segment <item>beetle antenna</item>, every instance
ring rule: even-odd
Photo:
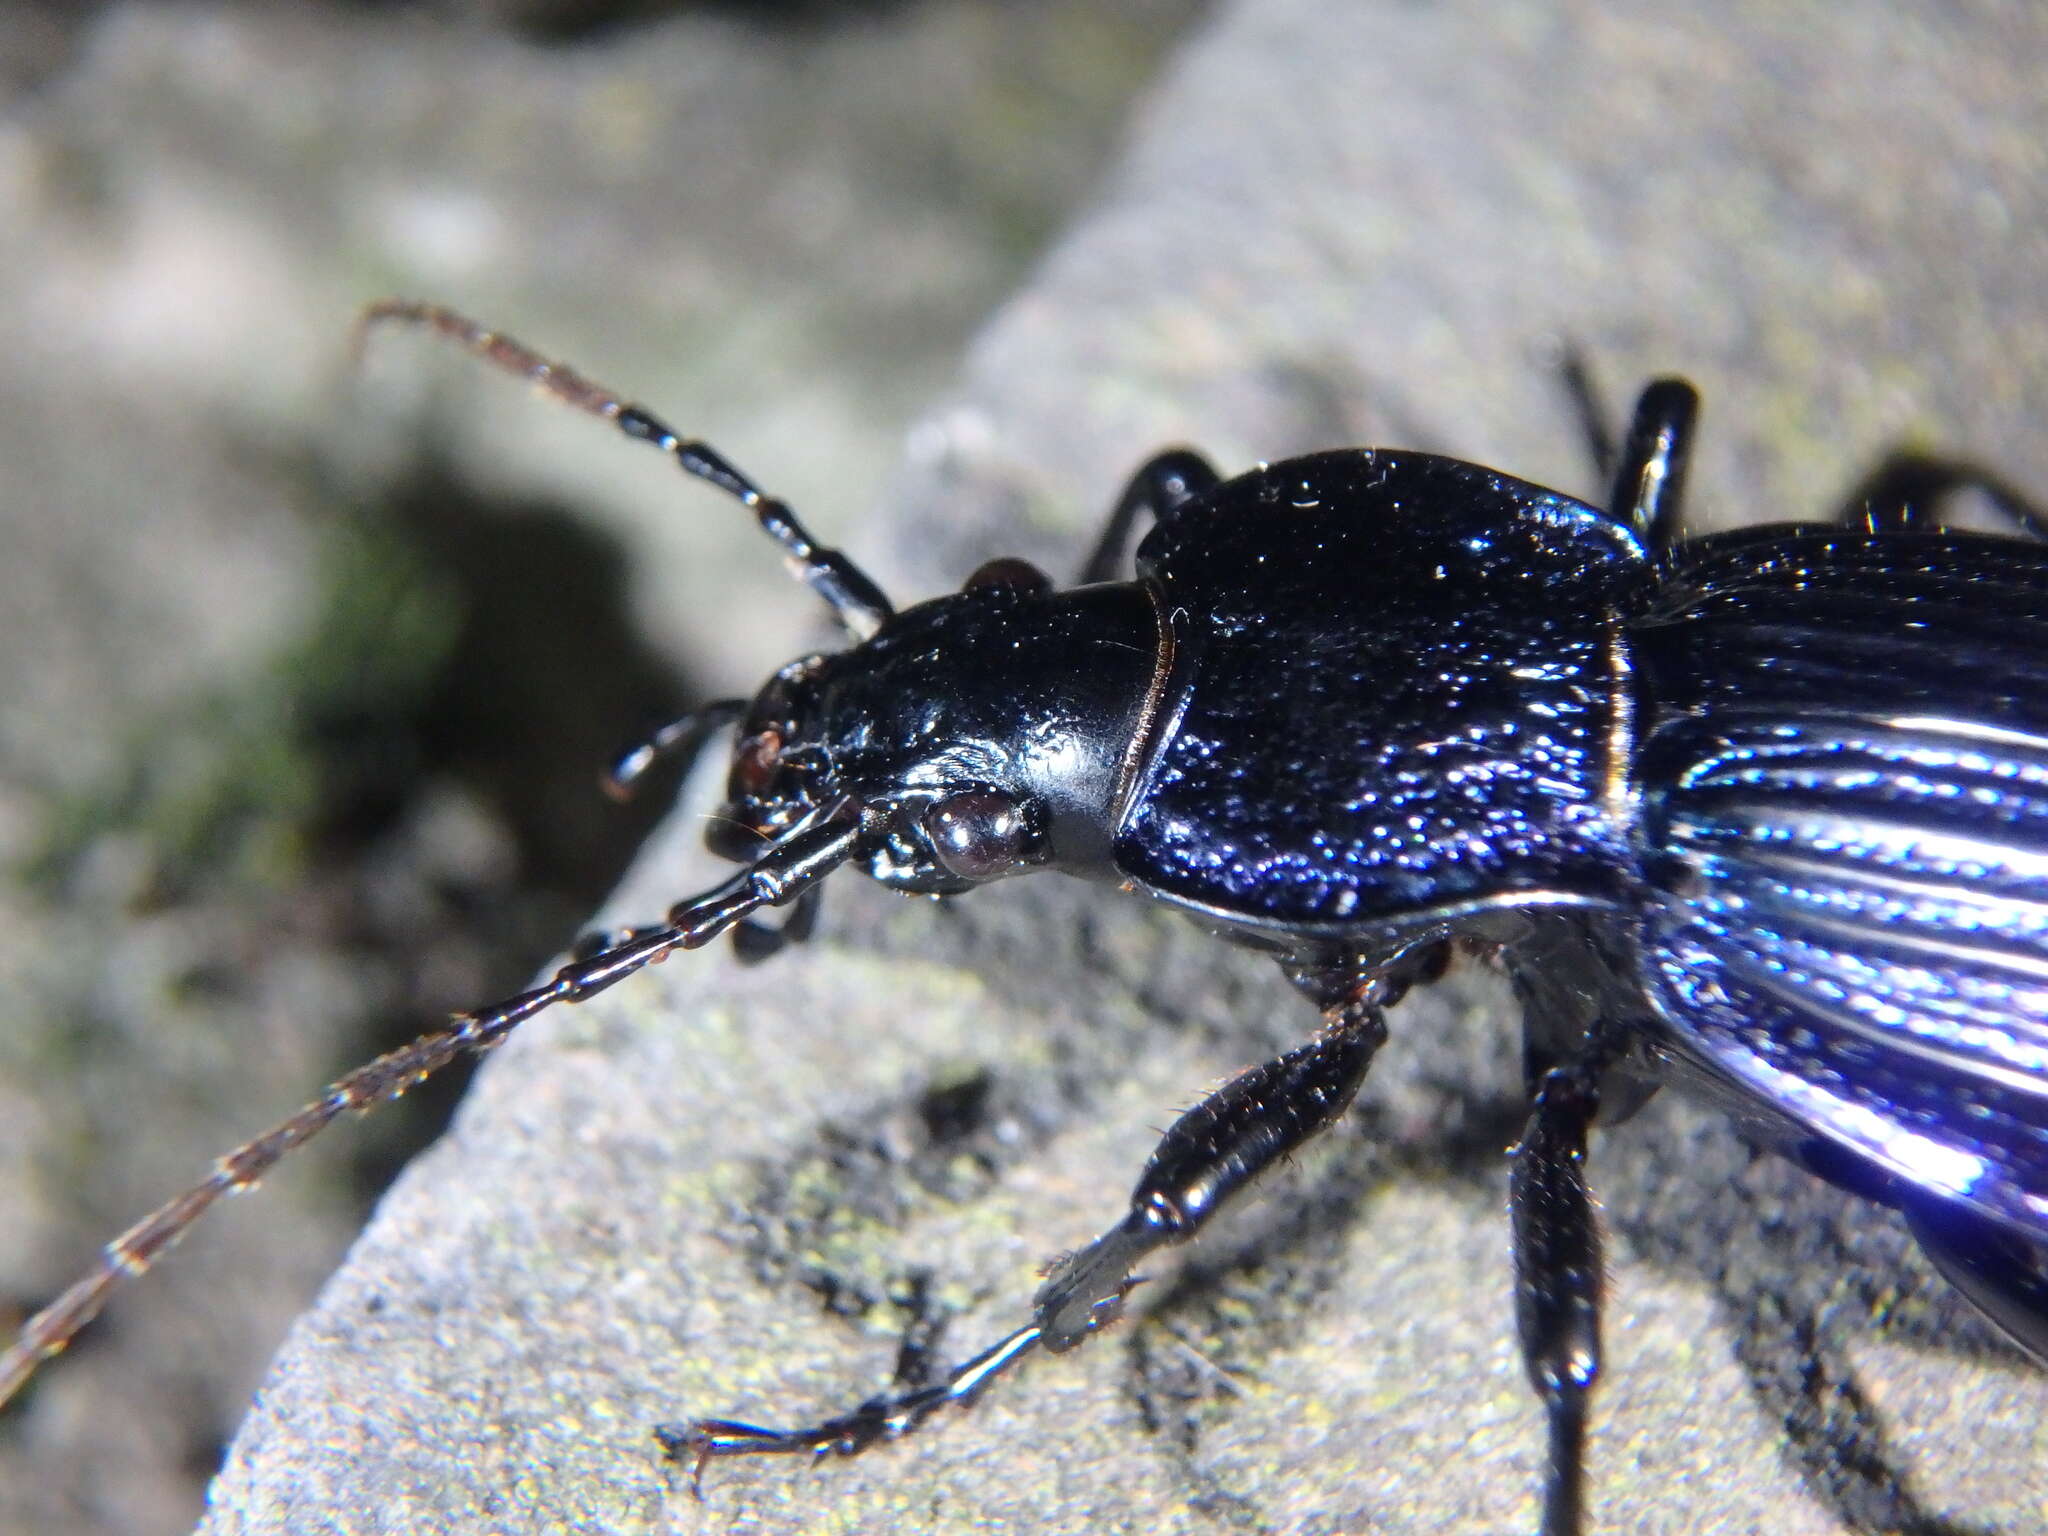
[[[352,338],[352,354],[359,357],[372,328],[388,323],[424,328],[459,345],[495,368],[523,377],[554,398],[578,410],[609,421],[631,439],[648,442],[670,455],[685,473],[718,487],[753,512],[761,528],[779,545],[792,571],[828,604],[843,627],[856,641],[870,638],[894,611],[877,584],[840,551],[818,547],[787,504],[765,494],[707,443],[682,437],[646,409],[624,400],[604,386],[444,306],[410,301],[383,300],[368,305],[359,315]]]
[[[63,1351],[123,1282],[146,1273],[220,1197],[248,1190],[281,1160],[348,1111],[362,1113],[397,1098],[462,1055],[496,1047],[521,1022],[557,1003],[580,1003],[676,950],[699,949],[758,909],[792,902],[853,855],[861,830],[859,808],[842,801],[780,838],[760,859],[719,885],[672,908],[662,924],[627,931],[608,947],[562,966],[547,983],[495,1004],[459,1014],[451,1027],[424,1036],[352,1070],[294,1114],[216,1161],[207,1178],[159,1207],[108,1243],[93,1268],[28,1321],[0,1358],[0,1406],[8,1402],[43,1362]]]

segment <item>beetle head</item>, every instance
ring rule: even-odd
[[[859,804],[866,828],[857,857],[883,883],[908,892],[947,894],[1041,866],[1106,877],[1111,833],[1134,740],[1158,668],[1159,628],[1147,590],[1132,583],[1053,592],[1047,577],[1019,560],[984,565],[961,591],[907,609],[850,651],[806,657],[781,669],[753,700],[737,738],[725,805],[708,839],[715,852],[745,862],[801,824],[849,801]]]

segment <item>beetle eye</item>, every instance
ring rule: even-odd
[[[1041,841],[1022,804],[1008,795],[991,789],[952,794],[930,805],[923,814],[923,826],[940,865],[963,879],[987,880],[1042,861]]]
[[[770,727],[743,739],[736,748],[732,776],[734,784],[748,796],[759,796],[768,788],[779,766],[784,740],[779,730]]]
[[[970,591],[993,587],[1011,588],[1027,593],[1045,592],[1051,588],[1052,582],[1048,575],[1030,562],[1017,557],[1001,557],[985,562],[967,578],[963,590]]]

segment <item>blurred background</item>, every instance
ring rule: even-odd
[[[1198,7],[1189,0],[866,0],[709,4],[543,0],[413,3],[11,4],[0,5],[0,906],[0,1327],[9,1329],[88,1264],[101,1242],[335,1074],[456,1007],[513,990],[572,937],[674,790],[665,779],[623,811],[596,794],[596,769],[633,734],[707,695],[744,691],[816,638],[815,615],[741,511],[608,432],[417,336],[379,335],[359,376],[344,355],[355,309],[380,295],[438,298],[512,331],[706,436],[835,542],[878,500],[912,417],[951,377],[965,341],[1089,192],[1134,99]],[[400,1161],[435,1132],[458,1084],[452,1080],[311,1149],[139,1287],[0,1420],[0,1530],[45,1536],[184,1530],[267,1357]]]

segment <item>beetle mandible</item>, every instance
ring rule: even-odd
[[[730,934],[745,958],[763,959],[809,932],[824,877],[849,864],[899,892],[945,896],[1042,868],[1131,888],[1276,961],[1322,1016],[1307,1042],[1233,1079],[1174,1122],[1143,1171],[1123,1219],[1050,1270],[1022,1327],[935,1381],[798,1430],[707,1418],[655,1431],[670,1457],[695,1464],[740,1454],[853,1455],[969,1400],[1034,1351],[1067,1351],[1118,1317],[1145,1256],[1193,1237],[1232,1195],[1342,1114],[1387,1035],[1385,1012],[1460,944],[1498,955],[1520,1000],[1530,1106],[1509,1179],[1521,1354],[1550,1426],[1543,1536],[1580,1531],[1587,1402],[1601,1365],[1599,1236],[1582,1167],[1589,1129],[1672,1081],[1730,1106],[1751,1136],[1823,1178],[1899,1210],[1938,1269],[2029,1353],[2048,1360],[2048,524],[2005,486],[1968,468],[1911,461],[1869,483],[1852,519],[1687,538],[1679,507],[1698,399],[1674,378],[1645,389],[1617,459],[1609,511],[1448,457],[1377,449],[1316,453],[1225,480],[1190,450],[1161,453],[1137,472],[1072,588],[1015,559],[988,562],[960,590],[897,613],[875,583],[717,454],[584,377],[442,307],[389,300],[361,320],[425,327],[649,444],[745,505],[855,642],[784,666],[754,698],[709,705],[620,759],[615,786],[737,724],[726,800],[709,842],[742,871],[648,926],[605,937],[540,985],[358,1068],[123,1235],[0,1356],[1,1403],[222,1195],[245,1187],[344,1111],[369,1109],[553,1004],[582,1001],[669,954]],[[2026,538],[1942,531],[1927,506],[1964,484],[1986,492]],[[1114,579],[1139,522],[1135,579]]]

